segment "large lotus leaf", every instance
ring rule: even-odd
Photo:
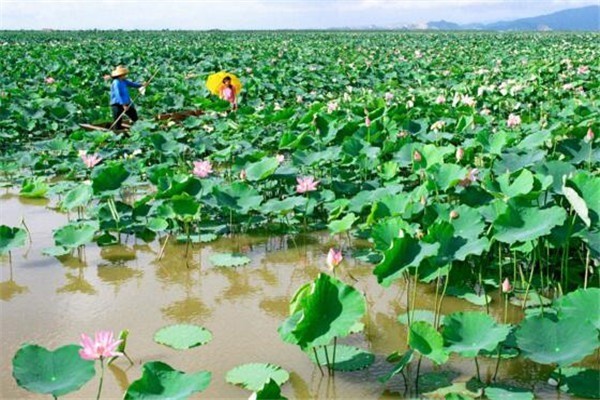
[[[564,186],[562,190],[563,194],[568,201],[571,207],[580,218],[585,224],[589,228],[591,225],[591,220],[589,216],[589,210],[587,205],[584,199],[578,194],[576,190],[566,186]]]
[[[596,399],[600,399],[600,370],[570,367],[571,368],[563,368],[553,372],[552,377],[554,380],[561,383],[560,390],[575,396],[583,398]]]
[[[306,285],[301,288],[302,292],[293,298],[294,312],[279,328],[279,332],[283,340],[296,344],[303,348],[330,344],[334,337],[343,337],[355,331],[366,309],[366,303],[362,294],[352,287],[328,275],[321,273],[308,290]]]
[[[255,400],[287,400],[287,398],[281,395],[281,391],[280,387],[277,382],[272,379],[263,386],[264,387],[255,393],[255,397],[249,397]]]
[[[249,181],[257,181],[265,179],[274,173],[279,166],[279,162],[273,157],[267,157],[257,162],[250,164],[246,169],[246,179]]]
[[[539,164],[534,167],[534,170],[540,174],[551,176],[553,180],[552,183],[552,190],[556,193],[561,194],[563,185],[564,178],[573,174],[577,170],[573,165],[563,161],[551,160],[553,161],[548,161]]]
[[[399,217],[394,217],[382,221],[378,221],[376,225],[374,225],[371,231],[371,237],[377,250],[384,251],[390,248],[394,238],[398,237],[399,231],[402,230],[411,235],[415,234],[414,228],[401,218]]]
[[[439,365],[444,364],[450,356],[444,347],[444,341],[441,334],[428,322],[422,321],[418,321],[416,322],[412,322],[409,329],[409,346],[434,362]]]
[[[26,230],[16,227],[11,227],[4,225],[0,225],[0,254],[6,254],[14,249],[25,245],[27,236]]]
[[[375,268],[373,272],[377,277],[378,282],[384,287],[388,287],[394,279],[398,278],[408,267],[418,267],[423,260],[436,254],[440,247],[439,243],[431,244],[419,241],[409,236],[402,237],[395,237],[390,248],[384,252],[384,258]]]
[[[476,357],[481,350],[491,351],[496,348],[499,343],[505,340],[510,331],[510,326],[497,324],[492,317],[482,312],[457,312],[444,317],[444,323],[443,336],[449,351],[457,353],[464,357]]]
[[[332,221],[328,224],[328,228],[332,235],[342,233],[350,230],[355,221],[358,220],[354,213],[350,213],[341,219]]]
[[[516,332],[516,340],[519,348],[524,356],[538,363],[545,364],[557,364],[562,367],[570,365],[582,359],[587,355],[592,353],[600,344],[597,329],[590,323],[572,318],[554,320],[547,316],[535,316],[524,319]]]
[[[192,218],[196,216],[200,207],[199,202],[195,198],[185,194],[173,196],[171,200],[172,208],[176,215],[180,218]]]
[[[485,395],[491,400],[534,400],[534,394],[530,391],[526,389],[511,386],[495,384],[485,388]]]
[[[162,171],[161,170],[159,175],[157,171],[157,188],[158,192],[156,195],[156,199],[167,199],[177,195],[186,194],[192,196],[196,196],[203,188],[203,182],[210,182],[206,180],[202,182],[197,178],[188,174],[171,176]]]
[[[169,224],[168,224],[167,220],[166,220],[162,218],[150,218],[146,227],[150,230],[154,232],[159,232],[164,231],[168,228]]]
[[[497,181],[503,194],[509,198],[527,194],[533,189],[534,180],[533,175],[529,170],[525,169],[518,173],[512,174],[504,174],[498,177]]]
[[[580,232],[576,235],[582,238],[589,248],[591,257],[596,259],[600,259],[600,231],[591,231],[587,229]]]
[[[156,361],[144,363],[142,377],[131,384],[128,388],[123,399],[129,400],[140,399],[154,399],[158,400],[163,399],[179,400],[187,399],[193,394],[205,390],[210,383],[212,375],[211,372],[203,371],[188,374],[174,369],[166,363]]]
[[[130,174],[125,168],[122,163],[112,163],[95,168],[92,173],[92,188],[95,194],[109,194],[121,188],[121,186],[129,176]]]
[[[61,246],[72,249],[84,245],[93,241],[94,235],[98,228],[98,224],[94,222],[72,222],[54,231],[54,238],[56,246]]]
[[[572,182],[583,198],[589,210],[589,215],[592,225],[596,226],[600,224],[600,177],[595,177],[583,172],[580,172],[571,179],[569,183]]]
[[[52,395],[56,397],[64,395],[77,390],[93,378],[95,374],[94,361],[84,360],[79,354],[80,346],[71,344],[50,351],[38,345],[23,345],[16,353],[12,360],[13,376],[20,387],[32,392]]]
[[[235,182],[229,185],[217,186],[213,187],[213,193],[216,198],[219,205],[241,214],[246,214],[252,210],[258,209],[263,199],[256,189],[243,182]]]
[[[471,240],[477,239],[483,232],[485,228],[485,224],[482,216],[478,210],[462,204],[452,208],[448,211],[455,211],[457,214],[457,218],[452,219],[451,223],[454,228],[454,235],[462,237]]]
[[[226,377],[226,381],[231,384],[240,386],[246,389],[254,391],[259,391],[272,380],[281,385],[288,381],[289,377],[289,373],[277,365],[265,363],[250,363],[246,364],[240,365],[227,372]]]
[[[500,159],[494,163],[493,172],[498,175],[503,174],[507,172],[511,173],[519,170],[525,167],[531,166],[544,160],[546,156],[547,151],[538,151],[534,152],[529,152],[521,153],[507,152],[502,154]]]
[[[85,206],[89,202],[92,197],[92,188],[88,185],[79,185],[74,188],[67,193],[63,199],[61,203],[61,208],[65,210],[71,210],[77,207],[81,207]]]
[[[561,319],[565,319],[572,318],[579,321],[587,321],[596,327],[596,329],[600,330],[600,288],[589,288],[587,289],[579,289],[559,298],[555,302],[555,306],[558,310],[558,314]]]
[[[456,164],[439,164],[431,168],[431,177],[435,186],[434,190],[436,189],[443,192],[454,186],[462,180],[467,174],[467,170],[463,167]]]
[[[233,253],[216,253],[211,255],[209,259],[213,265],[220,267],[235,267],[243,265],[249,263],[251,259],[241,254]]]
[[[332,365],[334,370],[347,372],[361,370],[366,368],[373,364],[375,357],[371,352],[355,347],[344,345],[339,345],[335,346],[335,360],[333,359],[334,351],[334,345],[329,345],[327,346],[321,346],[316,349],[318,360],[321,365],[327,365],[327,358]],[[310,359],[315,363],[317,362],[313,348],[305,350]],[[327,349],[327,355],[325,349]]]
[[[488,246],[487,238],[483,238],[479,239],[473,238],[469,240],[454,234],[454,228],[451,223],[441,220],[430,227],[427,234],[422,241],[433,244],[438,244],[439,248],[436,255],[426,260],[436,267],[441,267],[450,264],[455,260],[463,261],[468,255],[475,254],[480,255]]]
[[[562,208],[557,206],[545,209],[541,209],[536,207],[527,207],[510,204],[505,212],[497,217],[493,224],[494,230],[494,238],[501,242],[511,244],[518,242],[524,242],[534,240],[542,236],[550,234],[552,228],[563,224],[567,216],[566,211]]]
[[[20,196],[28,198],[43,198],[48,193],[49,187],[47,183],[42,180],[38,178],[33,178],[31,179],[25,179],[23,182],[22,187],[20,191]]]
[[[294,210],[295,208],[304,206],[306,203],[306,198],[298,196],[291,196],[293,197],[288,197],[282,200],[275,199],[271,199],[261,206],[260,209],[261,212],[267,214],[273,213],[274,214],[283,214],[288,213]]]
[[[406,366],[410,363],[413,357],[414,350],[410,349],[404,353],[399,359],[395,357],[398,354],[396,353],[393,354],[394,358],[398,361],[392,370],[387,374],[378,379],[380,382],[384,383],[390,380],[394,376],[403,371]],[[389,356],[387,361],[392,361]]]
[[[159,343],[178,350],[188,349],[206,344],[212,340],[212,333],[208,330],[200,326],[188,324],[177,324],[175,325],[167,326],[162,328],[155,333],[154,338],[155,342]]]

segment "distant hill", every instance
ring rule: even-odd
[[[472,23],[463,25],[443,20],[425,23],[403,24],[396,24],[385,27],[379,26],[362,27],[357,29],[399,29],[422,30],[480,30],[505,31],[600,31],[600,6],[590,6],[581,8],[569,9],[560,11],[550,14],[508,21],[503,21],[486,24],[480,23]]]

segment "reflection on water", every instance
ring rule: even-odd
[[[247,398],[248,392],[225,383],[225,373],[237,365],[249,362],[268,362],[280,365],[291,372],[290,383],[283,387],[283,394],[290,398],[398,398],[406,389],[401,379],[393,379],[386,387],[376,380],[390,371],[391,365],[384,360],[389,353],[406,350],[406,328],[397,322],[397,316],[406,312],[406,285],[401,281],[387,289],[378,285],[372,273],[373,266],[350,259],[353,248],[366,246],[364,242],[324,234],[272,237],[261,235],[222,238],[214,242],[192,245],[186,258],[184,245],[169,241],[160,260],[161,243],[140,244],[130,237],[121,245],[100,248],[89,244],[82,252],[59,258],[43,257],[42,250],[53,245],[52,230],[67,223],[67,216],[47,208],[48,201],[28,200],[6,195],[0,198],[3,224],[14,226],[19,224],[21,216],[30,221],[33,243],[29,249],[19,249],[13,252],[12,269],[6,257],[0,258],[2,312],[1,365],[10,365],[12,356],[24,341],[37,343],[50,348],[77,342],[82,331],[89,333],[102,329],[131,330],[128,352],[134,359],[134,367],[121,359],[109,367],[104,388],[105,398],[120,398],[128,385],[140,377],[142,363],[153,360],[161,360],[180,370],[191,372],[205,369],[213,372],[213,380],[202,398]],[[323,376],[299,348],[282,342],[276,330],[289,313],[289,301],[299,287],[326,270],[326,253],[331,246],[343,249],[346,257],[336,275],[365,294],[369,304],[363,333],[339,341],[375,352],[376,360],[369,370],[336,374],[335,379]],[[196,323],[213,332],[214,339],[210,344],[179,353],[153,342],[154,333],[163,326],[175,323]],[[544,397],[556,397],[554,391],[543,384],[551,370],[521,359],[501,363],[500,372],[502,379],[527,388],[534,381]],[[455,358],[440,370],[424,360],[421,371],[452,370],[466,381],[475,374],[474,361]],[[36,398],[16,386],[9,367],[0,370],[0,398]],[[241,252],[252,260],[248,265],[231,268],[213,266],[210,261],[211,254],[228,252]],[[417,309],[433,309],[436,293],[431,286],[419,286]],[[481,309],[462,300],[447,296],[442,312],[447,314],[455,310]],[[70,398],[89,398],[95,396],[97,377]],[[496,360],[480,360],[483,376],[492,375]],[[503,317],[502,302],[495,298],[490,311],[498,321]],[[510,306],[510,319],[517,320],[522,317],[520,308]],[[406,373],[415,373],[410,366]]]

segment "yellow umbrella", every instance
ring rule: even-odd
[[[233,74],[229,73],[225,71],[220,71],[209,76],[206,81],[206,86],[211,93],[215,95],[219,95],[219,90],[222,84],[223,79],[228,76],[231,78],[231,83],[234,87],[238,95],[242,89],[242,85],[238,77]]]

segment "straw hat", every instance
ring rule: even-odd
[[[121,65],[118,65],[111,73],[111,77],[113,77],[113,78],[125,75],[129,72],[127,68]]]

